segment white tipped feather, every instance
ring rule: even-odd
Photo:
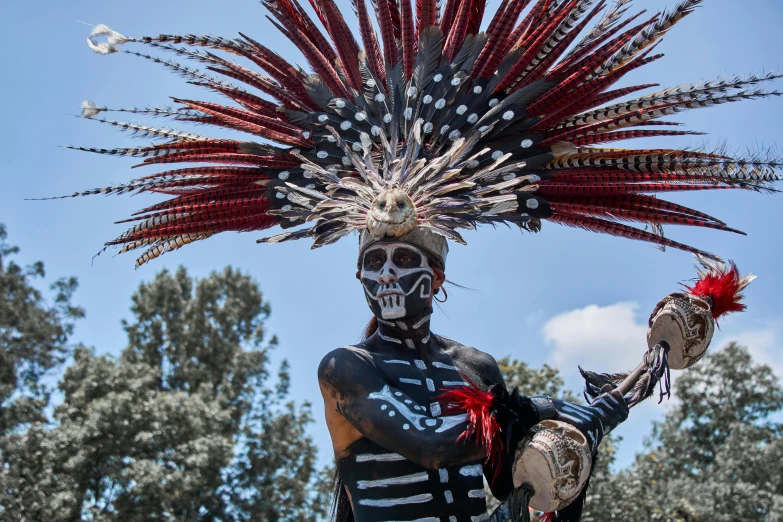
[[[572,143],[566,142],[559,142],[551,145],[551,151],[554,156],[558,158],[564,156],[566,156],[577,153],[577,149]]]
[[[81,117],[90,119],[98,115],[99,113],[108,110],[104,107],[99,107],[93,102],[88,100],[84,100],[81,105]]]
[[[104,55],[119,52],[117,46],[134,40],[110,29],[107,25],[101,24],[95,26],[87,40],[90,49],[99,54]],[[98,40],[98,37],[103,37],[107,37],[105,41]]]

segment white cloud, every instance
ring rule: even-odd
[[[638,304],[634,302],[622,302],[606,306],[591,305],[559,314],[545,323],[543,333],[545,342],[553,346],[549,361],[567,375],[577,372],[577,365],[594,371],[605,372],[627,371],[633,369],[640,361],[646,349],[646,321],[637,321],[636,312]]]
[[[638,304],[634,302],[622,302],[604,306],[592,304],[585,307],[564,312],[553,317],[544,324],[542,331],[546,343],[552,346],[549,362],[559,368],[566,378],[578,373],[577,365],[595,371],[610,372],[631,370],[639,363],[646,348],[646,318],[637,317]],[[772,322],[760,328],[740,330],[717,330],[710,347],[711,352],[724,347],[733,340],[748,348],[755,362],[771,366],[778,378],[783,378],[783,359],[780,355],[781,335],[783,324]]]

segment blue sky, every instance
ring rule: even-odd
[[[77,22],[104,23],[127,35],[189,32],[233,36],[242,31],[304,66],[304,61],[268,22],[261,4],[248,0],[221,1],[186,0],[119,2],[72,0],[68,2],[2,2],[0,20],[6,74],[0,86],[6,123],[0,128],[0,221],[8,226],[11,242],[22,247],[21,261],[45,260],[50,278],[75,274],[81,283],[75,301],[86,309],[88,317],[79,324],[74,339],[95,347],[97,352],[116,354],[126,345],[119,321],[127,316],[132,290],[160,270],[185,264],[192,275],[201,277],[230,263],[254,276],[274,310],[268,327],[281,338],[275,359],[289,358],[292,369],[294,399],[312,401],[317,422],[310,431],[322,450],[319,458],[325,463],[332,457],[315,372],[321,356],[335,347],[354,342],[370,315],[354,276],[356,244],[351,238],[312,252],[306,242],[269,246],[255,244],[261,233],[225,234],[162,257],[150,266],[134,271],[134,257],[104,255],[92,262],[93,254],[124,229],[112,223],[153,200],[149,195],[40,202],[23,199],[64,194],[128,180],[134,160],[109,158],[66,150],[58,145],[125,146],[140,142],[97,123],[76,118],[83,98],[112,107],[164,105],[170,96],[212,98],[158,66],[126,55],[98,56],[84,42],[90,28]],[[546,362],[559,366],[570,387],[578,388],[577,363],[594,370],[618,370],[633,367],[645,348],[645,320],[657,301],[693,275],[691,255],[676,251],[662,253],[645,244],[583,232],[546,223],[538,236],[498,227],[465,234],[469,246],[453,245],[447,269],[448,278],[473,290],[453,289],[433,322],[435,331],[500,357],[510,355],[536,366]],[[667,235],[737,261],[742,271],[752,271],[760,277],[746,293],[749,312],[726,319],[712,349],[734,338],[748,344],[758,359],[773,365],[783,375],[783,358],[775,351],[783,338],[781,312],[783,239],[778,228],[783,216],[783,196],[724,191],[719,193],[679,195],[670,199],[696,207],[748,233],[747,237],[707,230],[668,229]],[[673,30],[658,48],[668,57],[632,74],[627,83],[659,82],[665,87],[713,77],[781,69],[783,5],[779,0],[705,0],[704,5]],[[709,144],[727,143],[736,150],[757,149],[783,143],[783,98],[734,104],[677,115],[691,129],[709,132]],[[653,420],[663,414],[664,406],[642,405],[617,432],[624,437],[617,465],[630,464]],[[651,11],[674,5],[674,1],[639,0],[635,8]],[[697,140],[646,140],[648,146],[698,144]],[[348,1],[337,0],[342,10],[351,13]],[[487,12],[493,12],[500,0],[489,0]]]

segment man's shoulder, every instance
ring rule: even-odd
[[[450,339],[439,336],[439,340],[444,344],[444,352],[448,354],[456,360],[464,360],[471,363],[478,364],[489,364],[498,366],[493,356],[474,347],[466,345]]]
[[[365,348],[361,345],[347,345],[335,349],[324,355],[319,365],[318,372],[319,379],[324,380],[333,380],[336,374],[340,374],[363,366],[374,365],[372,354]]]
[[[483,376],[489,377],[494,381],[499,371],[497,363],[493,356],[474,347],[462,344],[453,340],[439,336],[439,338],[444,345],[444,350],[461,368],[470,368],[478,372]]]

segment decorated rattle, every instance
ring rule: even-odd
[[[712,261],[699,256],[698,279],[692,286],[685,286],[685,291],[668,295],[657,304],[649,318],[647,335],[648,347],[640,364],[630,373],[600,374],[580,370],[586,382],[585,394],[590,402],[617,388],[622,394],[630,408],[651,395],[660,383],[660,399],[670,396],[669,371],[689,368],[703,357],[711,341],[717,320],[727,313],[745,310],[741,293],[756,277],[750,274],[742,278],[734,264]],[[507,448],[508,452],[516,451],[512,468],[517,500],[514,509],[531,507],[536,510],[549,513],[562,510],[575,501],[584,490],[590,476],[593,457],[586,434],[575,427],[554,417],[537,423],[514,448]],[[488,415],[476,415],[478,401],[464,399],[470,394],[463,391],[461,396],[445,394],[454,409],[468,410],[471,421],[470,433],[481,433],[477,440],[487,446],[488,454],[497,453],[497,443],[492,447]],[[493,408],[484,402],[485,411]],[[483,391],[485,397],[492,394]]]

